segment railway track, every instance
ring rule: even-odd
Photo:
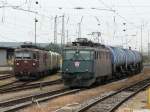
[[[49,81],[34,83],[26,82],[19,84],[21,85],[12,86],[11,83],[6,86],[5,86],[2,88],[0,88],[0,93],[3,94],[1,93],[6,93],[10,92],[23,90],[28,89],[37,88],[38,87],[42,88],[42,87],[55,84],[59,84],[63,82],[62,81],[61,79],[57,79],[59,80]]]
[[[142,81],[130,86],[117,91],[112,91],[109,93],[103,94],[103,95],[90,100],[85,103],[82,104],[78,107],[77,108],[74,112],[114,112],[119,106],[132,97],[149,86],[150,86],[150,79],[149,79]]]
[[[15,75],[9,74],[8,75],[4,75],[0,76],[0,80],[2,80],[10,78],[14,76]]]
[[[14,99],[7,101],[0,102],[0,112],[9,112],[16,111],[23,108],[28,106],[32,104],[41,102],[52,99],[57,97],[62,96],[69,94],[75,93],[79,91],[80,91],[80,89],[76,89],[70,90],[67,88],[63,88],[65,89],[59,89],[50,91],[43,93],[31,95],[16,99]]]
[[[15,88],[21,88],[29,83],[30,82],[21,82],[17,80],[16,79],[15,81],[8,83],[4,85],[1,85],[0,88],[0,93],[4,93],[13,91]]]
[[[20,82],[17,80],[15,80],[13,81],[3,85],[0,85],[0,89],[10,86],[13,86],[18,84]]]

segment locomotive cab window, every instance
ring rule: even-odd
[[[91,60],[93,57],[93,52],[91,51],[80,51],[80,53],[81,57],[85,60]]]
[[[68,50],[64,51],[64,52],[63,56],[65,60],[69,60],[73,58],[75,53],[75,51],[71,50]]]
[[[39,59],[39,53],[37,51],[36,56],[36,58]]]
[[[23,55],[23,59],[31,59],[31,54],[28,52],[24,52]]]
[[[63,55],[65,60],[75,59],[80,60],[89,60],[93,59],[93,52],[92,51],[84,50],[66,50],[65,52],[64,50],[64,55]]]
[[[20,51],[15,53],[15,58],[18,59],[31,59],[31,53],[26,51]]]
[[[96,50],[94,54],[95,56],[95,61],[97,58],[97,54]]]
[[[95,59],[97,60],[99,56],[98,51],[95,51]]]
[[[22,59],[22,53],[18,52],[15,53],[15,58],[20,59]]]

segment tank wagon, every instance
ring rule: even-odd
[[[31,44],[23,44],[25,45],[21,45],[21,47],[16,49],[15,52],[14,69],[15,77],[20,80],[28,80],[37,79],[46,75],[48,75],[58,71],[60,67],[60,58],[61,58],[60,54],[53,52],[44,50],[44,49],[38,47]]]
[[[130,75],[130,74],[134,74],[139,73],[142,69],[143,68],[142,61],[142,56],[139,52],[131,50],[132,49],[126,49],[108,46],[102,45],[98,43],[94,43],[90,41],[89,41],[85,38],[78,38],[76,42],[72,42],[72,45],[69,45],[64,48],[63,53],[62,74],[62,78],[64,82],[65,85],[71,87],[88,87],[94,83],[96,82],[100,82],[113,78],[118,78]]]

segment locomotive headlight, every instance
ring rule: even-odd
[[[35,64],[37,63],[33,63],[33,66],[37,65]]]
[[[66,68],[66,71],[68,71],[68,68]]]
[[[19,66],[20,65],[17,61],[16,65]]]

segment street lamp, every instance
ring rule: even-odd
[[[38,25],[36,25],[38,21],[35,17],[35,46],[36,44],[36,37],[37,39],[36,30],[36,26]]]
[[[37,27],[36,29],[38,20],[36,18],[36,14],[35,16],[34,22],[35,24],[35,44],[36,46],[37,37],[36,33]],[[36,1],[35,4],[38,5],[38,1]]]
[[[127,37],[125,33],[126,33],[127,28],[126,27],[126,23],[124,21],[123,26],[123,30],[125,38],[125,45],[127,49]],[[123,46],[123,36],[122,38],[122,48]]]

